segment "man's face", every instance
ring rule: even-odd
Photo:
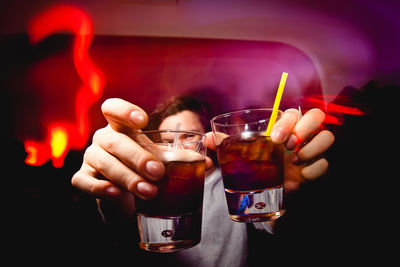
[[[159,130],[176,129],[178,123],[180,123],[180,130],[185,131],[194,131],[202,133],[205,133],[205,129],[203,127],[197,114],[191,111],[186,110],[173,115],[168,117],[163,120],[159,127]],[[195,141],[194,137],[195,138],[200,137],[188,134],[186,135],[180,135],[180,141],[188,142],[186,141]],[[167,141],[173,141],[174,137],[174,133],[171,133],[170,139],[172,139]]]

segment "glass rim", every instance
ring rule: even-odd
[[[144,135],[155,133],[166,133],[185,134],[193,134],[198,135],[202,137],[200,140],[183,142],[179,144],[188,144],[202,142],[205,140],[206,140],[206,135],[203,133],[195,131],[185,130],[168,129],[164,129],[162,130],[147,130],[138,132],[133,134],[132,136],[135,137],[135,136],[143,134]],[[134,141],[140,144],[142,142],[138,141]]]
[[[252,124],[261,122],[265,122],[270,119],[269,118],[261,119],[251,122],[245,123],[235,123],[233,124],[219,123],[215,121],[224,117],[228,117],[234,114],[244,113],[248,113],[252,111],[273,111],[273,108],[253,108],[251,109],[246,109],[228,112],[218,115],[213,118],[212,118],[210,122],[212,126],[215,125],[223,126],[225,127],[236,126],[240,126]],[[278,114],[284,113],[280,110],[278,110]]]

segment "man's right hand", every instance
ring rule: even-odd
[[[125,216],[131,216],[135,213],[134,195],[145,200],[155,197],[158,192],[158,187],[152,183],[164,176],[165,168],[162,162],[158,160],[155,156],[145,150],[132,139],[132,134],[136,133],[146,126],[148,122],[148,116],[141,108],[121,99],[113,98],[105,101],[102,105],[102,112],[108,123],[106,127],[96,131],[94,135],[92,144],[86,149],[82,165],[80,169],[72,178],[72,185],[89,194],[96,196],[98,200],[99,207],[111,207],[111,209],[118,208],[120,213]],[[107,218],[105,210],[103,212]],[[117,212],[113,209],[113,213]]]

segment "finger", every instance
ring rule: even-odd
[[[135,131],[134,129],[142,129],[147,125],[148,121],[148,117],[145,111],[139,107],[133,104],[121,99],[117,98],[112,98],[105,100],[101,107],[103,114],[110,125],[115,131],[122,132],[129,134]]]
[[[108,179],[114,184],[118,186],[124,190],[126,190],[143,199],[149,199],[154,197],[157,193],[158,189],[155,185],[148,182],[142,177],[129,168],[116,158],[98,146],[96,145],[90,145],[85,153],[84,161],[98,172]]]
[[[81,168],[77,173],[75,173],[71,180],[72,185],[85,192],[89,194],[93,195],[97,197],[115,197],[121,195],[121,190],[110,182],[111,181],[97,179],[90,175],[88,171],[85,171],[85,168]]]
[[[304,179],[309,180],[314,180],[324,174],[327,170],[329,165],[328,161],[324,158],[322,158],[318,160],[309,165],[305,166],[301,171],[301,175]]]
[[[279,144],[285,143],[286,141],[289,137],[299,117],[299,111],[295,109],[289,109],[284,112],[282,116],[275,124],[271,132],[271,138],[272,142]]]
[[[212,132],[209,132],[205,134],[206,136],[207,144],[207,148],[208,148],[214,151],[216,150],[216,145],[214,135]]]
[[[206,170],[210,169],[213,165],[213,162],[211,158],[207,156],[205,160],[205,166]]]
[[[311,137],[319,130],[325,117],[325,113],[318,109],[313,109],[304,114],[304,115],[295,125],[292,132],[286,145],[287,149],[292,150],[297,146]]]
[[[327,130],[323,130],[315,136],[304,146],[296,153],[299,161],[307,161],[317,157],[326,152],[330,146],[334,143],[334,136],[331,132]]]
[[[115,131],[106,127],[95,132],[93,139],[93,142],[98,145],[106,151],[117,158],[130,168],[138,173],[142,176],[155,181],[159,179],[164,175],[165,169],[164,164],[157,159],[157,157],[146,150],[126,135]]]

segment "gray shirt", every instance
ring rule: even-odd
[[[229,217],[227,204],[224,191],[222,178],[219,168],[206,177],[205,184],[203,210],[202,233],[201,242],[195,247],[177,252],[175,255],[185,266],[205,266],[209,267],[216,266],[246,266],[247,258],[247,230],[246,223],[233,222]],[[258,223],[254,225],[257,229],[271,233],[271,229],[267,223]]]
[[[215,169],[211,174],[206,177],[205,182],[202,221],[202,233],[201,242],[197,245],[191,248],[172,253],[159,253],[145,252],[141,254],[149,265],[153,267],[152,262],[173,264],[175,266],[182,266],[211,267],[215,266],[222,267],[227,266],[232,267],[247,266],[248,243],[247,228],[246,223],[235,222],[230,219],[225,194],[221,173],[219,169]],[[257,230],[272,233],[271,227],[266,223],[252,223]]]

